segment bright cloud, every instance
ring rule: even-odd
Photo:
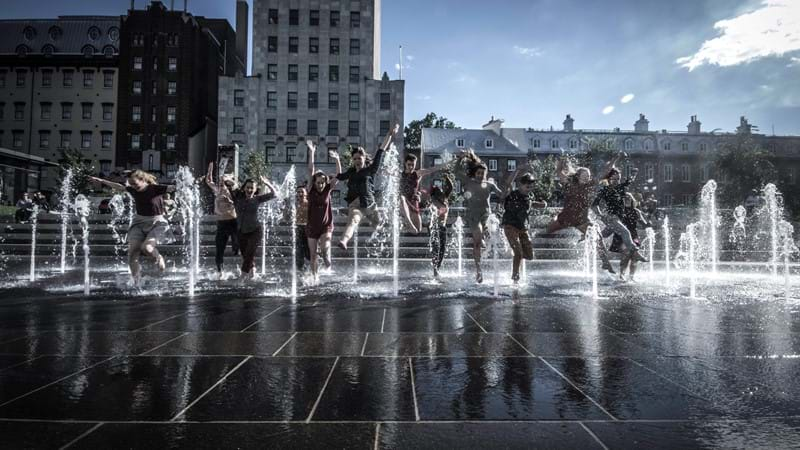
[[[695,54],[677,59],[676,63],[692,71],[703,64],[716,65],[724,67],[747,63],[769,56],[782,56],[787,53],[800,50],[800,0],[764,0],[760,8],[754,11],[715,23],[714,28],[720,31],[721,35],[713,39],[705,41]]]
[[[415,58],[415,56],[413,55],[406,55],[406,59],[409,61],[413,61]]]
[[[419,95],[414,98],[417,100],[424,101],[428,101],[432,99],[433,98],[429,95]]]
[[[787,64],[787,67],[800,67],[800,57],[792,57],[789,64]]]
[[[633,100],[635,96],[633,93],[631,93],[624,95],[620,100],[620,101],[622,104],[626,104]]]
[[[530,58],[541,56],[544,55],[540,48],[534,47],[525,47],[514,45],[513,50],[518,54],[525,57]]]
[[[611,105],[604,107],[601,114],[607,115],[612,113],[615,109],[615,107]]]

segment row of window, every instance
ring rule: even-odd
[[[133,80],[132,85],[132,95],[141,95],[143,91],[143,81],[139,80]],[[167,95],[177,95],[177,81],[167,81]],[[152,95],[157,96],[158,94],[158,81],[151,81],[151,89]]]
[[[299,9],[289,9],[288,22],[290,26],[299,26],[301,23],[301,13]],[[341,22],[341,12],[334,10],[328,12],[328,25],[333,28],[339,27]],[[321,14],[320,10],[308,10],[308,26],[320,26],[320,22]],[[349,13],[350,23],[349,21],[350,28],[360,28],[361,24],[361,13],[358,11],[352,11]],[[267,18],[270,25],[278,25],[280,21],[279,9],[269,9]]]
[[[489,149],[493,149],[494,147],[494,143],[493,139],[485,139],[484,142],[484,148]],[[459,148],[465,148],[465,140],[461,138],[457,139],[456,140],[456,146]]]
[[[341,51],[341,42],[340,38],[328,38],[328,55],[340,55]],[[280,51],[279,36],[268,36],[267,41],[267,49],[268,53],[277,53]],[[320,54],[320,37],[308,37],[308,54]],[[288,54],[299,54],[300,44],[300,38],[295,36],[290,36],[288,39]],[[361,43],[360,39],[349,39],[349,55],[353,56],[357,56],[361,54]]]
[[[358,111],[360,108],[360,95],[356,93],[350,93],[348,96],[348,109],[352,111]],[[287,109],[298,109],[299,97],[298,92],[294,91],[287,92]],[[391,93],[380,93],[379,106],[380,110],[387,111],[391,109]],[[278,91],[268,91],[266,105],[268,109],[278,109]],[[307,109],[319,109],[319,93],[315,92],[309,92],[307,98]],[[328,93],[328,110],[339,110],[340,98],[339,93]],[[234,90],[234,106],[240,107],[244,105],[245,94],[244,90]]]
[[[319,65],[309,65],[307,68],[307,75],[306,79],[310,82],[317,82],[320,78],[320,70]],[[340,81],[340,71],[338,65],[329,65],[327,74],[328,82],[337,83]],[[349,66],[348,79],[350,83],[358,83],[361,81],[360,66]],[[289,64],[287,67],[287,81],[299,81],[299,66],[296,64]],[[279,77],[278,64],[268,64],[267,71],[267,80],[272,81],[278,81]]]
[[[167,46],[175,47],[179,46],[179,35],[175,33],[171,33],[166,35],[164,41]],[[132,47],[143,47],[145,44],[145,35],[142,33],[134,33],[132,37]],[[157,34],[153,34],[148,37],[151,41],[153,47],[157,47],[159,43],[160,36]]]
[[[58,132],[60,137],[58,148],[72,148],[73,144],[72,136],[73,132],[70,130],[62,130]],[[51,130],[39,130],[39,137],[38,148],[45,150],[49,149],[51,145]],[[23,149],[25,138],[25,132],[22,130],[12,130],[12,148],[17,149]],[[80,148],[85,149],[91,148],[93,143],[93,132],[89,130],[80,131]],[[101,148],[106,149],[110,149],[112,144],[113,132],[109,131],[100,131],[101,143]],[[0,130],[0,141],[2,141],[2,130]]]
[[[635,143],[631,138],[624,141],[623,146],[624,150],[631,151],[635,149]],[[542,139],[530,138],[529,142],[530,146],[535,149],[542,148]],[[642,149],[646,151],[652,151],[654,148],[654,141],[650,140],[645,140],[642,144]],[[579,143],[578,139],[568,139],[567,144],[570,149],[575,149],[579,148]],[[549,142],[551,149],[557,149],[561,148],[561,141],[558,139],[551,139]],[[662,149],[668,151],[672,149],[672,144],[669,140],[662,143]],[[680,145],[682,151],[689,151],[689,142],[681,142]],[[706,143],[700,143],[698,147],[699,151],[706,151],[708,147]]]
[[[131,122],[138,123],[142,122],[142,107],[139,105],[133,105],[131,111]],[[175,124],[177,121],[177,107],[173,106],[169,106],[166,108],[167,114],[167,124]],[[158,116],[158,106],[152,106],[150,113],[150,122],[157,122]]]
[[[298,119],[287,119],[284,135],[299,135],[298,128]],[[315,136],[319,135],[318,120],[311,119],[306,121],[306,136]],[[339,120],[329,120],[327,124],[327,131],[326,136],[339,136]],[[360,121],[348,121],[348,127],[347,136],[356,137],[360,135]],[[233,128],[232,133],[241,134],[245,133],[245,118],[234,118]],[[278,135],[277,124],[277,119],[266,119],[266,135]],[[389,127],[389,121],[380,121],[381,134],[388,133]]]
[[[39,105],[39,120],[52,120],[52,107],[54,105],[50,102],[41,102]],[[86,120],[93,120],[94,104],[90,102],[84,102],[80,104],[81,106],[81,119]],[[73,103],[69,102],[63,102],[60,104],[61,110],[61,120],[72,120],[73,116]],[[113,121],[113,103],[101,103],[102,113],[102,121]],[[14,120],[25,120],[25,110],[26,104],[23,102],[14,102]],[[0,120],[5,119],[5,103],[0,102]]]
[[[132,67],[134,71],[142,71],[144,66],[144,57],[140,56],[133,56],[133,65]],[[169,57],[167,64],[167,71],[172,72],[177,72],[178,68],[178,57]],[[159,57],[152,57],[152,63],[153,71],[158,71],[159,65]]]
[[[145,135],[139,134],[132,134],[130,142],[130,150],[142,150],[143,148]],[[172,134],[168,134],[166,137],[166,150],[174,150],[176,146],[177,135]],[[150,142],[150,149],[157,149],[157,134],[152,134]]]
[[[41,87],[52,87],[54,79],[54,71],[51,69],[41,69]],[[75,71],[71,69],[65,69],[61,71],[62,75],[61,87],[73,87]],[[83,82],[83,86],[87,88],[94,88],[95,70],[82,70]],[[103,88],[114,88],[114,71],[103,71]],[[16,70],[16,87],[25,87],[27,78],[28,70]],[[8,71],[0,71],[0,88],[5,88]]]
[[[306,160],[303,156],[302,152],[298,153],[296,146],[292,145],[285,146],[285,159],[281,161],[277,154],[276,148],[274,143],[267,143],[265,147],[267,152],[265,154],[267,162],[277,163],[282,162],[291,163],[302,162]],[[329,152],[317,152],[315,163],[326,163],[331,164],[336,163],[334,159],[330,158]],[[328,144],[328,150],[338,150],[338,144]],[[351,145],[357,146],[359,144],[355,143]]]

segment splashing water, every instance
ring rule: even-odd
[[[701,191],[701,218],[700,222],[703,226],[704,234],[708,239],[702,240],[708,244],[707,255],[710,262],[712,274],[717,274],[718,251],[717,229],[718,227],[718,220],[716,206],[716,195],[717,183],[713,180],[709,180],[703,187]]]
[[[586,240],[588,241],[590,269],[589,274],[591,278],[591,295],[594,300],[599,298],[597,263],[597,250],[599,234],[599,230],[596,223],[593,222],[587,229],[586,234]]]
[[[458,268],[458,275],[459,277],[463,276],[463,251],[464,229],[464,224],[461,216],[457,216],[457,217],[454,223],[454,231],[456,235],[457,260]]]
[[[746,240],[747,236],[746,229],[746,224],[747,212],[745,206],[740,205],[735,208],[733,213],[734,223],[731,229],[729,239],[736,249],[739,250]]]
[[[648,250],[649,268],[649,272],[651,276],[654,271],[654,251],[656,235],[655,230],[651,227],[647,227],[645,231],[646,231],[646,238],[648,242]]]
[[[200,215],[200,203],[199,192],[190,168],[182,165],[178,170],[176,177],[176,194],[175,198],[181,217],[181,226],[185,242],[186,252],[188,263],[188,286],[189,296],[193,297],[195,293],[197,255],[197,247],[194,242],[198,235],[195,231],[195,229],[199,223],[197,219]]]
[[[766,201],[766,211],[768,215],[770,226],[770,238],[771,258],[772,276],[777,279],[778,269],[778,259],[779,261],[778,244],[779,239],[778,232],[778,224],[783,215],[782,206],[778,199],[778,191],[775,185],[770,183],[766,185],[763,191]]]
[[[36,241],[37,228],[38,222],[39,206],[36,204],[34,204],[32,210],[31,219],[31,243],[30,266],[30,271],[29,278],[30,282],[35,282],[35,263]]]
[[[76,213],[79,218],[82,232],[82,246],[84,261],[84,295],[88,296],[90,293],[90,267],[89,256],[90,252],[89,241],[89,227],[88,218],[91,209],[91,205],[88,199],[82,194],[78,194],[75,199],[75,209]]]
[[[793,255],[799,251],[793,239],[794,229],[790,222],[782,219],[778,227],[782,244],[782,254],[784,262],[784,298],[788,300],[790,297],[790,261]]]
[[[123,194],[117,194],[113,195],[110,202],[110,206],[112,211],[112,219],[108,222],[107,226],[110,230],[115,243],[115,255],[120,263],[121,251],[123,249],[126,237],[121,234],[121,228],[124,223],[129,227],[132,220],[131,211],[132,213],[132,208],[130,209],[127,218],[125,215],[126,211],[125,198],[131,196],[126,192]]]
[[[665,279],[668,286],[671,284],[670,247],[670,233],[671,233],[669,221],[669,217],[667,216],[663,220],[662,230],[664,237],[664,252],[665,274]]]
[[[487,222],[487,226],[489,234],[489,244],[491,251],[493,274],[494,296],[499,296],[499,277],[498,256],[500,244],[500,240],[499,236],[500,232],[500,224],[499,220],[495,214],[490,214]]]
[[[399,212],[401,199],[400,198],[400,182],[401,170],[398,150],[393,142],[387,150],[383,158],[381,171],[384,175],[382,181],[382,208],[390,217],[383,217],[383,224],[379,225],[378,229],[385,229],[385,222],[387,218],[390,226],[390,234],[392,253],[392,287],[393,295],[397,296],[399,292],[399,256],[400,234],[400,219]],[[378,238],[380,234],[377,230],[373,238]]]
[[[72,169],[68,169],[62,181],[60,202],[61,234],[61,248],[60,271],[63,275],[66,271],[67,231],[70,218],[70,208],[72,207],[72,203],[70,199],[70,195],[72,187],[73,175]]]

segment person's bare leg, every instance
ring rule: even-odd
[[[415,232],[420,233],[422,230],[422,220],[421,215],[419,211],[418,211],[411,213],[411,217],[413,221],[413,225],[415,226],[417,231]]]
[[[331,259],[331,249],[332,233],[328,232],[321,236],[318,242],[318,248],[322,247],[321,248],[322,257],[326,268],[330,269],[332,264]]]
[[[128,263],[132,279],[135,284],[138,284],[140,280],[141,274],[140,266],[138,261],[140,253],[141,243],[137,241],[133,241],[129,243],[128,258]]]
[[[360,222],[361,222],[363,214],[360,208],[350,207],[348,214],[348,222],[343,235],[339,242],[339,247],[346,249],[349,242],[358,228]]]
[[[318,260],[317,253],[318,239],[307,238],[310,256],[310,264],[312,276],[316,279],[317,275],[318,267]]]
[[[406,224],[408,224],[414,234],[416,234],[419,232],[419,228],[416,225],[412,219],[412,215],[411,208],[409,207],[407,199],[401,195],[402,213],[403,213],[402,217]]]
[[[546,233],[550,234],[565,228],[565,227],[560,224],[557,220],[552,220],[554,221],[551,221],[547,228]],[[585,234],[585,226],[582,232],[583,233]],[[575,227],[578,228],[580,227]]]
[[[156,246],[158,242],[153,238],[148,238],[142,243],[141,247],[141,251],[144,255],[153,257],[160,271],[164,271],[166,267],[164,259],[160,254]]]
[[[476,281],[481,284],[483,280],[482,273],[480,264],[481,262],[481,256],[483,236],[482,230],[478,229],[473,231],[473,258],[475,263],[476,271]]]

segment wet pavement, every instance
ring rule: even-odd
[[[638,284],[621,284],[603,277],[599,300],[586,295],[588,281],[578,272],[557,272],[530,264],[528,285],[515,289],[503,278],[500,297],[493,298],[491,285],[480,286],[453,276],[436,285],[426,280],[423,272],[406,271],[399,298],[387,294],[391,281],[382,274],[365,275],[358,286],[328,276],[319,287],[303,289],[297,299],[274,294],[286,280],[262,282],[250,287],[202,280],[197,296],[187,297],[180,280],[167,281],[157,288],[134,293],[113,286],[114,274],[98,275],[92,297],[82,297],[80,286],[52,275],[30,286],[15,280],[0,286],[0,448],[461,448],[800,448],[800,299],[797,289],[785,294],[782,281],[734,274],[703,282],[698,287],[703,299],[687,299],[685,282],[675,273],[675,283],[667,288],[659,274],[643,275]]]

